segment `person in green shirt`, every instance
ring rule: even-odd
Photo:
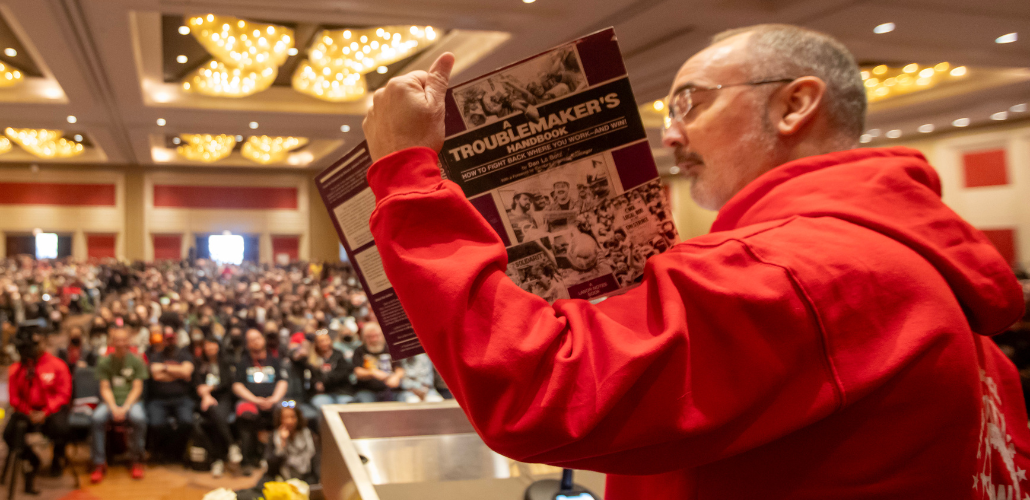
[[[96,375],[99,382],[102,402],[94,411],[92,418],[92,445],[91,456],[94,469],[91,475],[91,481],[96,484],[102,480],[106,471],[105,440],[107,423],[112,420],[116,422],[129,422],[131,429],[129,445],[132,456],[131,476],[135,479],[141,479],[143,475],[142,461],[144,456],[147,423],[147,419],[141,399],[143,388],[143,381],[148,378],[148,370],[141,359],[129,351],[129,331],[121,326],[109,329],[108,338],[115,352],[101,359],[97,364]]]

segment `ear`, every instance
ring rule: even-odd
[[[779,116],[774,116],[777,132],[783,135],[794,135],[815,118],[822,106],[827,84],[819,78],[812,76],[806,76],[797,79],[790,83],[780,91],[780,105],[772,108],[780,111]]]

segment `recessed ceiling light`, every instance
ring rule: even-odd
[[[296,47],[290,47],[287,52],[289,56],[293,56],[297,55],[299,51],[298,50]]]
[[[956,77],[965,75],[967,72],[967,68],[964,66],[960,66],[953,68],[950,72],[951,76],[956,76]]]
[[[860,143],[864,143],[863,144],[871,142],[873,138],[868,134],[862,134],[860,137]]]
[[[530,4],[535,2],[535,0],[523,0],[523,3]]]
[[[254,121],[253,121],[249,123],[249,128],[253,129],[257,129],[259,125],[258,122]]]
[[[73,137],[73,139],[77,142],[82,142],[83,138],[84,137],[80,134],[75,134]]]
[[[243,140],[243,136],[241,135],[236,135],[235,138],[237,142],[242,142]]]
[[[680,167],[679,167],[675,165],[671,167],[670,166],[669,173],[672,175],[676,175],[680,173]]]
[[[925,68],[919,72],[919,76],[924,78],[928,78],[933,76],[935,71],[933,68]]]
[[[176,61],[181,64],[183,64],[187,62],[189,58],[185,55],[179,55],[176,57]]]
[[[892,32],[895,28],[895,24],[891,22],[887,22],[889,23],[884,23],[879,25],[874,28],[874,33],[878,34],[882,34]]]
[[[173,137],[172,140],[173,144],[175,144],[177,145],[181,143],[181,139],[178,137]]]
[[[662,111],[664,108],[664,102],[661,100],[655,100],[653,104],[653,108],[657,111]]]
[[[1011,43],[1017,41],[1018,37],[1017,33],[1013,32],[1013,33],[1006,34],[998,37],[995,41],[996,43],[1001,44]]]
[[[1008,115],[1009,114],[1005,111],[1001,111],[1001,112],[994,113],[989,117],[993,120],[997,121],[1001,121],[1007,119]]]
[[[42,90],[42,94],[46,97],[50,99],[58,99],[62,97],[63,93],[60,88],[53,87],[49,87]]]
[[[1009,108],[1009,111],[1016,113],[1020,113],[1025,112],[1027,111],[1028,107],[1027,103],[1023,103],[1019,104],[1016,104]]]
[[[902,133],[902,131],[898,129],[894,129],[889,131],[885,134],[887,138],[894,139],[901,137]]]
[[[388,68],[385,66],[379,66],[376,71],[380,74],[384,74],[388,72]]]
[[[71,115],[67,116],[67,122],[70,123],[76,123],[77,119],[75,116]]]
[[[956,127],[965,127],[969,125],[970,123],[970,119],[968,118],[960,118],[960,119],[953,120],[952,125]]]
[[[910,73],[908,74],[914,73],[919,70],[918,64],[914,63],[912,63],[907,65],[903,68],[904,73]]]
[[[5,48],[4,50],[4,54],[9,57],[16,57],[17,53],[16,49],[12,48]]]
[[[926,124],[919,126],[917,130],[922,133],[929,133],[933,132],[935,128],[933,124]]]
[[[880,136],[881,132],[879,129],[870,129],[865,133],[871,137],[876,137]]]
[[[163,118],[158,118],[156,121],[157,125],[160,126],[165,126],[166,124],[166,120]]]
[[[349,125],[342,125],[340,129],[343,132],[349,132],[351,128]]]
[[[178,28],[178,32],[182,35],[188,35],[190,32],[190,28],[187,26],[183,25]]]

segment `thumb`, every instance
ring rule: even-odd
[[[455,58],[453,54],[449,52],[445,52],[436,59],[429,70],[426,85],[427,100],[434,105],[442,105],[444,100],[449,82],[450,74],[453,68]]]

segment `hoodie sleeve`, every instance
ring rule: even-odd
[[[8,384],[9,390],[9,399],[11,407],[20,413],[29,414],[32,410],[27,401],[21,398],[20,391],[20,387],[25,384],[24,378],[21,372],[23,366],[20,362],[11,366],[9,373],[9,380]]]
[[[506,275],[506,250],[496,234],[453,183],[440,179],[435,151],[415,147],[385,157],[372,166],[367,177],[378,202],[370,223],[386,272],[427,353],[484,441],[493,449],[513,459],[620,474],[652,474],[700,465],[757,447],[829,415],[841,405],[840,389],[828,365],[821,330],[807,300],[786,269],[759,261],[744,242],[723,237],[693,240],[649,260],[641,286],[596,305],[580,300],[560,300],[552,305],[520,289]]]

